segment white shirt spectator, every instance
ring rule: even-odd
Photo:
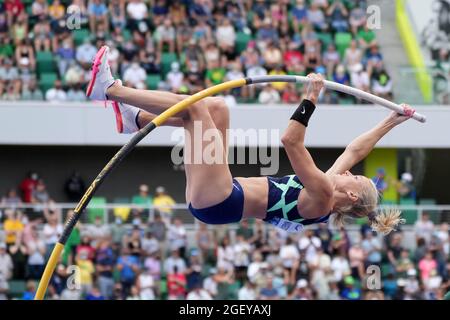
[[[248,266],[250,262],[249,255],[251,248],[249,243],[245,241],[241,241],[236,243],[233,247],[234,253],[234,266],[239,267],[241,267]]]
[[[55,244],[58,240],[63,231],[63,227],[62,224],[57,224],[56,226],[52,226],[52,225],[46,223],[44,226],[43,231],[43,236],[44,234],[46,244],[51,245]]]
[[[153,277],[153,276],[147,273],[143,273],[139,275],[138,280],[137,280],[139,285],[140,291],[139,295],[142,300],[154,300],[155,298],[155,294],[153,288],[155,284]]]
[[[198,290],[194,290],[188,293],[187,297],[185,298],[188,300],[212,300],[212,298],[210,294],[204,289],[200,289]]]
[[[7,292],[9,290],[9,286],[8,282],[5,277],[1,274],[0,275],[0,300],[7,300],[8,298],[6,294],[3,292]]]
[[[140,2],[129,2],[126,9],[127,12],[130,17],[135,20],[140,20],[144,19],[147,15],[148,11],[147,7],[143,1],[138,1]]]
[[[374,94],[377,95],[383,95],[388,94],[392,92],[392,80],[388,80],[386,84],[382,85],[379,81],[375,80],[373,82],[372,89]]]
[[[145,69],[142,68],[138,63],[134,62],[126,69],[124,73],[123,78],[124,81],[129,83],[134,87],[138,89],[144,89],[145,87],[145,83],[147,75]]]
[[[5,254],[0,254],[0,272],[6,280],[10,279],[11,275],[12,277],[13,264],[11,256],[7,253],[3,253]]]
[[[168,229],[168,235],[169,245],[171,250],[175,250],[184,247],[186,247],[187,243],[186,238],[187,234],[186,230],[183,225],[170,225]]]
[[[175,30],[176,29],[172,26],[161,25],[156,28],[154,36],[155,36],[156,40],[164,40],[169,41],[174,40],[176,35]]]
[[[66,101],[67,99],[67,95],[65,91],[61,89],[56,88],[52,88],[47,91],[45,96],[47,101],[54,102]]]
[[[233,247],[229,245],[224,248],[222,247],[218,247],[217,254],[217,265],[221,265],[222,266],[227,270],[233,269],[233,263],[235,254],[234,249]]]
[[[267,75],[267,71],[264,67],[257,65],[255,66],[251,66],[253,67],[248,68],[246,72],[248,77],[265,76]]]
[[[327,254],[322,252],[322,253],[315,256],[315,258],[310,261],[310,264],[318,268],[318,269],[325,270],[329,269],[331,266],[331,257]]]
[[[245,286],[238,290],[238,300],[256,300],[257,298],[257,294],[256,290],[252,288],[247,288],[249,287]]]
[[[208,291],[209,294],[213,297],[217,295],[218,293],[218,288],[217,283],[213,278],[213,276],[208,276],[210,277],[205,278],[203,282],[203,288]]]
[[[87,42],[77,47],[76,52],[76,60],[81,63],[87,64],[91,64],[94,59],[97,52],[97,48],[90,43],[88,42]]]
[[[178,271],[178,272],[183,273],[186,271],[186,265],[185,261],[181,258],[180,257],[176,258],[171,256],[165,260],[164,265],[164,271],[167,273],[172,273],[174,269],[175,265],[177,267]]]
[[[363,71],[359,72],[355,72],[351,73],[351,85],[356,88],[362,90],[368,90],[366,89],[370,87],[370,82],[368,74],[366,71]]]
[[[41,253],[45,252],[45,243],[40,239],[36,239],[27,243],[28,257],[28,262],[26,262],[30,265],[44,265],[45,263],[45,259],[43,254]]]
[[[259,103],[264,104],[273,104],[278,103],[281,101],[280,96],[277,90],[276,90],[270,86],[266,86],[260,93],[258,97],[258,99]]]
[[[247,270],[247,276],[249,279],[249,280],[253,282],[255,279],[255,277],[259,272],[261,268],[261,267],[264,263],[265,262],[254,261],[250,263]]]
[[[317,237],[314,236],[310,237],[302,236],[299,240],[298,244],[299,248],[301,251],[305,250],[306,252],[306,261],[310,263],[312,261],[317,257],[317,249],[322,247],[321,246],[321,240]]]
[[[238,79],[245,78],[243,72],[237,69],[234,69],[230,70],[226,73],[225,78],[226,81],[230,81]]]
[[[434,229],[434,223],[430,220],[425,220],[427,221],[421,220],[417,220],[414,226],[414,231],[417,238],[423,238],[426,240],[427,244],[431,239]]]
[[[295,244],[286,244],[281,247],[280,250],[279,254],[283,264],[283,267],[288,268],[292,268],[295,262],[299,259],[300,255],[298,250]]]
[[[170,71],[167,75],[167,81],[171,90],[175,92],[177,92],[182,85],[183,84],[184,74],[181,72],[177,70],[178,71]]]
[[[341,256],[337,256],[332,259],[331,264],[331,269],[333,270],[335,279],[340,282],[345,276],[350,274],[351,272],[349,264],[347,259]]]
[[[152,237],[153,238],[146,238],[142,239],[142,248],[146,253],[150,255],[159,251],[160,250],[160,246],[159,242],[156,238]]]
[[[236,34],[233,26],[231,25],[225,26],[227,25],[222,25],[217,27],[216,34],[217,40],[219,45],[234,46],[234,45],[236,38]]]

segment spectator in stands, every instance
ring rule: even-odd
[[[5,12],[7,13],[8,21],[8,26],[11,26],[12,24],[17,18],[21,13],[23,13],[25,8],[21,0],[5,0],[4,7]]]
[[[345,50],[343,61],[344,64],[351,73],[356,72],[358,72],[357,69],[364,69],[359,67],[362,61],[362,51],[358,46],[358,42],[354,39],[350,42],[350,46]]]
[[[196,290],[194,289],[201,286],[203,281],[202,272],[202,265],[200,259],[200,253],[197,248],[193,248],[190,253],[190,255],[187,268],[185,273],[186,277],[186,287],[187,291]]]
[[[139,187],[139,192],[138,194],[133,196],[131,203],[139,207],[137,208],[132,208],[140,215],[147,214],[148,216],[149,212],[149,207],[152,205],[153,199],[149,193],[149,189],[148,185],[142,183]]]
[[[168,232],[167,236],[171,250],[179,250],[181,257],[185,257],[186,250],[187,244],[187,232],[181,220],[177,218],[175,218],[172,223],[168,227]]]
[[[285,283],[295,284],[297,268],[298,265],[297,262],[300,257],[299,251],[297,247],[294,243],[291,237],[288,237],[285,244],[282,245],[279,252],[279,257],[281,258],[284,271],[284,275]]]
[[[210,260],[212,253],[213,246],[215,241],[214,237],[210,230],[208,230],[208,226],[200,221],[199,225],[199,229],[196,232],[195,239],[196,237],[196,244],[198,248],[200,251],[201,257],[204,262],[208,262]]]
[[[101,293],[101,292],[98,287],[94,286],[93,286],[91,290],[90,289],[85,298],[87,300],[105,300],[105,298]]]
[[[45,96],[46,100],[54,103],[66,101],[67,99],[67,94],[63,89],[62,84],[60,80],[55,80],[53,88],[51,88],[46,92]]]
[[[97,48],[92,44],[90,39],[91,38],[87,37],[83,40],[83,44],[77,47],[76,52],[76,61],[81,65],[83,69],[88,70],[90,69],[93,60],[97,52]]]
[[[156,284],[158,284],[161,278],[161,265],[162,265],[159,252],[158,252],[151,255],[145,259],[144,264],[144,269],[148,269],[148,271],[152,276],[152,277]]]
[[[121,29],[124,29],[126,25],[125,8],[125,1],[121,0],[111,0],[108,7],[108,11],[110,16],[110,21],[112,28],[116,28],[117,27]]]
[[[331,19],[331,28],[336,32],[347,32],[349,28],[348,17],[349,13],[343,1],[341,0],[337,0],[332,2],[326,11],[326,15]]]
[[[161,214],[160,213],[156,213],[153,221],[150,222],[148,228],[149,232],[151,232],[155,237],[158,241],[163,242],[165,239],[166,232],[167,228],[166,224],[162,218]]]
[[[313,2],[314,3],[311,3],[309,8],[307,11],[307,16],[308,20],[314,27],[315,28],[320,30],[323,31],[327,30],[329,28],[326,22],[326,18],[324,13],[321,9],[319,5],[317,3]]]
[[[21,205],[22,204],[22,200],[21,199],[18,195],[16,189],[12,188],[13,189],[8,190],[7,194],[1,199],[1,205],[9,207],[11,209],[15,210],[16,207]]]
[[[326,68],[328,77],[330,77],[337,66],[343,64],[340,64],[340,58],[339,53],[338,53],[334,44],[330,44],[325,52],[324,51],[323,58],[323,64]]]
[[[6,243],[0,242],[0,277],[3,277],[3,279],[9,280],[11,277],[13,273],[13,263],[11,257],[7,251],[7,247]]]
[[[286,86],[286,87],[282,94],[281,101],[284,103],[290,103],[288,104],[296,103],[300,100],[300,96],[297,89],[294,84],[290,83]]]
[[[358,63],[354,65],[348,70],[351,70],[350,82],[353,87],[357,89],[361,90],[365,92],[370,92],[370,81],[368,73],[364,70],[362,63]],[[363,101],[359,101],[360,103]]]
[[[0,67],[0,94],[3,94],[3,90],[9,86],[7,85],[13,84],[15,80],[17,80],[19,76],[18,69],[14,65],[12,60],[8,58],[4,59],[3,58],[3,63]]]
[[[258,98],[258,102],[262,104],[275,104],[280,102],[281,100],[280,96],[277,90],[271,84],[267,84],[269,85],[264,86],[263,90],[260,93]]]
[[[8,282],[1,270],[0,271],[0,301],[3,300],[8,300],[9,286]],[[0,245],[1,247],[1,243]]]
[[[46,215],[46,223],[44,224],[43,231],[44,240],[46,245],[46,257],[49,257],[50,254],[62,233],[63,231],[63,225],[59,221],[58,214],[55,212],[51,212]]]
[[[36,80],[35,78],[31,78],[30,81],[22,86],[21,100],[39,101],[44,100],[44,96],[41,90],[37,85]]]
[[[123,74],[123,81],[129,86],[139,89],[144,89],[146,86],[145,82],[146,80],[147,74],[144,68],[141,67],[139,63],[135,59],[129,66],[125,71]]]
[[[186,295],[186,277],[184,272],[180,271],[177,267],[178,266],[174,266],[172,270],[167,273],[168,298],[170,300],[184,300]]]
[[[82,251],[77,254],[75,260],[76,264],[80,271],[80,282],[82,295],[86,295],[90,292],[93,287],[93,276],[95,272],[95,267],[93,263],[89,258],[87,251]]]
[[[21,235],[24,229],[24,225],[20,219],[20,215],[15,211],[10,209],[6,209],[5,214],[6,218],[3,224],[3,228],[5,233],[5,244],[9,247],[15,244],[17,240],[21,238]]]
[[[139,260],[135,255],[130,254],[130,250],[126,247],[122,247],[122,255],[118,258],[116,267],[120,274],[120,280],[122,287],[122,291],[124,296],[128,296],[130,292],[131,288],[135,282],[138,273],[140,269],[139,266]]]
[[[151,256],[160,252],[161,248],[160,249],[160,244],[152,232],[147,232],[145,238],[142,239],[142,249],[145,256]]]
[[[289,300],[311,300],[312,296],[310,290],[308,286],[308,281],[305,279],[299,279],[291,295],[289,296]]]
[[[114,282],[113,277],[113,270],[115,263],[115,259],[113,251],[109,240],[104,240],[99,243],[98,248],[96,252],[95,263],[95,268],[98,277],[97,281],[101,295],[108,299],[112,298]]]
[[[169,18],[165,18],[163,23],[158,26],[155,31],[154,35],[153,35],[157,44],[158,51],[160,52],[164,52],[164,46],[167,45],[169,50],[167,51],[171,52],[175,52],[175,44],[176,36],[175,29],[172,24],[171,20]]]
[[[414,231],[416,238],[416,239],[423,238],[427,244],[428,243],[429,243],[433,234],[434,230],[434,225],[433,221],[431,221],[428,213],[424,212],[419,220],[416,221],[414,225]]]
[[[154,300],[155,298],[155,288],[156,284],[152,274],[152,270],[148,267],[144,267],[144,269],[142,273],[140,273],[137,279],[136,284],[136,288],[138,291],[139,298],[143,300]]]
[[[397,186],[397,191],[400,197],[400,199],[411,199],[415,200],[416,199],[416,195],[415,188],[413,184],[413,178],[412,174],[408,172],[404,172],[401,176],[401,178]]]
[[[168,88],[171,91],[175,93],[179,93],[183,83],[184,76],[183,72],[180,71],[180,66],[178,62],[174,61],[171,65],[171,70],[166,76]]]
[[[104,24],[107,30],[109,25],[108,12],[108,8],[105,3],[104,3],[99,0],[90,0],[89,3],[88,8],[89,22],[89,26],[92,33],[94,33],[99,29],[97,29],[99,24]]]
[[[168,221],[171,217],[173,212],[173,208],[172,208],[176,203],[174,199],[167,193],[165,188],[159,185],[156,189],[154,198],[153,202],[155,209],[157,209],[162,215],[163,219],[167,220]]]
[[[369,49],[367,48],[372,47],[377,44],[376,40],[376,36],[374,32],[369,26],[367,23],[363,23],[363,28],[358,31],[357,38],[359,42],[360,47],[364,50]]]
[[[388,260],[391,265],[391,270],[394,271],[398,265],[401,258],[401,254],[404,249],[402,245],[403,235],[399,232],[395,233],[394,233],[388,241],[387,248],[387,256]]]
[[[129,28],[133,31],[138,30],[143,33],[147,32],[148,28],[146,21],[148,17],[148,9],[144,1],[140,0],[130,0],[126,7],[126,11],[128,15],[128,19],[127,20]]]
[[[63,40],[63,45],[58,48],[56,53],[57,57],[58,65],[58,69],[60,76],[66,75],[65,74],[69,66],[75,59],[75,51],[73,47],[73,43],[71,39],[67,38],[67,39]]]
[[[364,11],[363,7],[359,6],[355,6],[351,11],[350,13],[349,20],[350,27],[353,34],[354,35],[356,35],[361,28],[365,25],[367,20],[366,16],[366,12]]]
[[[372,180],[375,184],[380,195],[382,196],[385,191],[386,191],[388,187],[388,183],[385,179],[386,173],[384,168],[378,168],[376,174],[377,175],[373,177]]]
[[[343,253],[338,252],[333,258],[331,262],[331,269],[334,273],[334,277],[337,281],[341,281],[342,280],[347,276],[351,275],[351,271],[349,263],[347,259],[341,254]]]
[[[355,287],[355,281],[353,277],[351,276],[346,276],[344,279],[344,286],[346,286],[342,289],[341,296],[344,300],[361,300],[361,291],[359,288]]]
[[[235,270],[236,280],[243,281],[246,277],[247,269],[250,263],[250,256],[251,248],[250,244],[246,240],[243,235],[236,235],[236,239],[235,243],[233,247],[234,254],[234,258],[233,262]]]

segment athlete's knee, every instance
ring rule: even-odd
[[[208,101],[207,102],[208,106],[208,110],[210,113],[215,122],[218,120],[228,121],[229,115],[229,110],[224,98],[220,97],[210,97]]]

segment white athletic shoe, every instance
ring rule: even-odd
[[[126,104],[113,101],[112,104],[116,119],[116,125],[118,133],[123,134],[130,134],[139,131],[139,128],[137,123],[137,119],[140,109],[136,107]]]
[[[105,46],[102,46],[97,53],[95,57],[93,62],[92,67],[91,79],[88,85],[86,93],[87,97],[93,100],[97,100],[106,101],[107,99],[106,95],[106,91],[115,81],[112,75],[108,60],[109,47]]]

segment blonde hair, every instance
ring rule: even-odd
[[[369,217],[369,223],[373,231],[386,235],[395,230],[396,230],[397,225],[405,223],[405,220],[401,218],[401,211],[395,208],[383,209],[377,210],[378,202],[380,196],[375,184],[370,179],[366,179],[370,182],[366,187],[361,190],[357,201],[353,204],[341,207],[335,210],[334,223],[336,226],[341,227],[347,222],[348,218],[356,218]]]

